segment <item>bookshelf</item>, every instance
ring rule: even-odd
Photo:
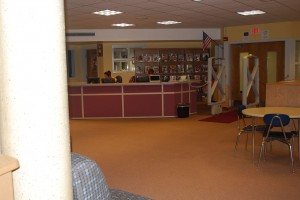
[[[209,55],[209,48],[205,51],[199,48],[137,48],[135,50],[135,57],[134,61],[135,65],[135,76],[144,76],[148,75],[148,70],[153,69],[155,74],[160,75],[160,80],[163,82],[180,80],[181,77],[185,77],[189,79],[207,81],[207,63]]]

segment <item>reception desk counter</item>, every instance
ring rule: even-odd
[[[69,96],[69,112],[70,118],[76,119],[95,118],[130,118],[163,117],[177,117],[177,105],[180,103],[189,103],[189,112],[192,114],[197,112],[196,103],[197,92],[195,88],[191,87],[188,82],[167,82],[165,83],[133,83],[121,84],[117,83],[111,84],[93,84],[79,83],[69,84],[68,88]]]

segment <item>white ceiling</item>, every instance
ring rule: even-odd
[[[112,29],[114,28],[121,29],[116,27],[112,27],[111,24],[120,23],[127,23],[136,25],[128,28],[141,29],[176,28],[219,28],[231,26],[289,21],[300,21],[300,0],[203,0],[199,3],[191,0],[65,0],[66,29]],[[114,16],[103,16],[91,14],[92,12],[106,9],[115,10],[123,12],[122,14]],[[243,16],[236,14],[237,11],[253,10],[257,9],[267,12],[263,15],[251,16]],[[155,22],[168,20],[179,21],[183,23],[172,25],[160,25]]]

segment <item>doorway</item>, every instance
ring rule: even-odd
[[[266,84],[270,83],[284,80],[285,56],[284,58],[285,49],[285,45],[284,41],[280,42],[273,42],[255,43],[239,44],[235,44],[231,45],[231,59],[232,69],[231,73],[232,81],[232,99],[234,104],[242,102],[242,84],[241,73],[243,57],[249,54],[251,54],[258,57],[259,63],[259,98],[260,106],[264,106],[266,97]],[[250,91],[248,98],[248,102],[253,102],[255,97],[253,91]],[[254,60],[249,58],[249,68],[251,72],[254,66]]]

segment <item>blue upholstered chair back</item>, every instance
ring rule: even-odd
[[[266,114],[263,119],[266,125],[270,125],[274,127],[279,127],[288,125],[290,121],[290,117],[288,115],[284,114]]]
[[[86,157],[76,153],[72,153],[72,164],[73,186],[73,196],[74,200],[110,200],[110,192],[104,176],[97,164],[92,160]]]
[[[242,117],[243,115],[242,111],[247,108],[246,107],[245,105],[239,105],[237,111],[239,117]]]
[[[151,200],[150,198],[122,190],[109,188],[106,182],[105,177],[96,162],[87,157],[76,153],[72,153],[71,156],[72,164],[73,194],[74,200]]]

